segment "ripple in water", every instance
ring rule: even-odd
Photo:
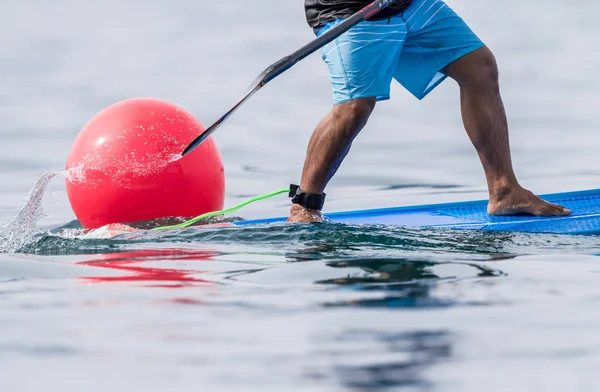
[[[352,225],[337,223],[301,224],[278,223],[253,226],[196,226],[183,229],[155,231],[141,229],[107,238],[81,238],[85,232],[75,221],[48,233],[38,233],[31,242],[24,245],[21,251],[34,254],[73,255],[127,250],[141,245],[162,248],[168,246],[178,249],[194,248],[198,246],[211,246],[225,251],[231,247],[241,247],[252,253],[283,256],[297,261],[306,260],[324,260],[344,257],[353,258],[410,257],[414,256],[435,258],[435,260],[453,260],[460,256],[467,256],[471,259],[482,259],[510,257],[521,255],[560,253],[581,254],[600,254],[600,247],[596,236],[568,236],[564,235],[418,228],[376,225]]]
[[[280,223],[252,226],[201,226],[206,223],[231,222],[242,218],[221,217],[185,229],[154,231],[148,229],[156,226],[180,222],[177,218],[151,222],[138,222],[136,230],[117,235],[107,232],[106,237],[84,238],[89,231],[84,230],[78,222],[74,221],[48,232],[40,232],[36,225],[43,216],[42,203],[46,189],[55,177],[71,178],[80,176],[81,172],[77,167],[66,171],[46,173],[38,179],[28,197],[25,204],[16,216],[0,228],[0,252],[7,253],[16,252],[43,255],[71,255],[104,252],[110,253],[134,248],[141,244],[157,247],[171,246],[177,249],[209,244],[222,250],[230,246],[244,246],[250,251],[255,248],[259,253],[280,255],[296,260],[333,259],[343,257],[355,258],[410,257],[417,255],[421,257],[433,257],[437,260],[451,259],[459,255],[485,259],[491,257],[508,257],[519,255],[567,252],[571,253],[592,254],[600,253],[600,249],[595,236],[567,236],[563,235],[418,228],[378,225],[354,225],[328,222],[317,224],[298,224]]]

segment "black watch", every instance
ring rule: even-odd
[[[292,203],[300,205],[305,208],[313,210],[321,211],[323,207],[325,200],[326,193],[320,194],[305,193],[298,185],[292,184],[290,186],[289,198],[290,196],[292,199]]]

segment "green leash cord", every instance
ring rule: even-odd
[[[290,189],[286,188],[266,194],[260,195],[249,199],[231,208],[218,211],[210,212],[200,215],[192,219],[182,223],[176,225],[159,227],[151,229],[155,231],[158,230],[179,229],[188,227],[196,223],[201,220],[212,217],[222,215],[228,214],[239,210],[247,205],[252,203],[258,201],[266,199],[285,193],[289,193]]]

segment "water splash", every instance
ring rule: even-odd
[[[42,206],[45,193],[52,180],[59,176],[73,183],[88,182],[93,184],[88,175],[90,170],[94,170],[94,166],[90,164],[92,158],[86,157],[83,163],[75,165],[64,171],[48,172],[43,174],[36,182],[26,199],[25,205],[20,210],[17,215],[6,223],[0,226],[0,253],[10,253],[18,251],[34,240],[33,236],[39,232],[37,224],[45,216]],[[108,172],[104,167],[102,173],[112,180],[117,179],[123,181],[125,170],[128,174],[143,177],[154,173],[163,168],[168,164],[175,162],[181,158],[181,154],[166,154],[155,159],[152,166],[144,162],[135,166],[129,166],[125,169],[121,168],[117,175]],[[66,232],[62,234],[68,238],[76,238],[87,233],[84,229],[72,229],[70,233]],[[115,235],[114,231],[106,231],[105,236],[109,238]]]
[[[69,163],[67,180],[74,184],[83,184],[90,186],[99,187],[107,183],[120,188],[132,188],[136,181],[142,181],[168,169],[170,165],[175,163],[182,158],[181,154],[172,152],[179,142],[174,135],[164,135],[158,140],[162,148],[156,151],[148,152],[132,146],[140,145],[147,146],[158,141],[151,141],[145,139],[145,134],[139,132],[145,128],[139,124],[138,129],[134,128],[124,131],[124,135],[109,137],[102,137],[97,140],[93,149],[75,161]]]
[[[43,174],[36,182],[26,199],[25,205],[20,210],[17,215],[5,224],[0,227],[0,253],[9,253],[17,251],[31,241],[34,234],[39,231],[37,224],[44,216],[42,205],[45,192],[52,180],[56,177],[63,174],[63,172],[49,172]]]

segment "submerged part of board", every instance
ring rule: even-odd
[[[505,216],[492,216],[487,213],[487,200],[389,208],[328,213],[324,215],[335,222],[354,224],[392,225],[410,227],[441,227],[446,228],[497,231],[512,231],[567,234],[600,234],[600,188],[595,190],[539,195],[543,199],[553,203],[559,204],[571,209],[572,214],[565,217],[537,217],[529,215]],[[287,217],[275,218],[235,222],[235,225],[253,225],[286,221]]]

